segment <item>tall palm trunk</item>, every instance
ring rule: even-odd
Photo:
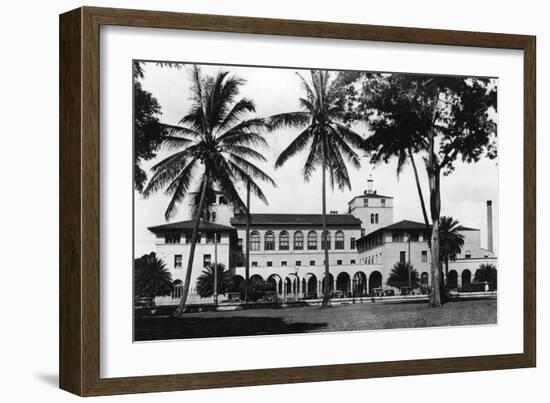
[[[246,234],[245,239],[246,239],[245,262],[245,301],[248,302],[249,300],[249,288],[250,266],[250,245],[249,241],[250,233],[250,223],[251,219],[250,214],[250,182],[247,182],[247,190],[246,225]]]
[[[327,237],[326,203],[326,163],[324,141],[322,143],[322,221],[323,231],[321,237],[321,241],[324,248],[324,255],[325,277],[324,292],[323,297],[322,306],[330,306],[330,283],[329,278],[330,274],[329,267],[329,257]]]
[[[416,183],[417,190],[419,197],[422,211],[426,228],[427,233],[429,232],[430,226],[425,203],[422,190],[419,179],[417,168],[411,148],[408,148],[409,158],[412,165]],[[432,240],[428,239],[428,247],[431,248],[431,241]]]
[[[440,251],[440,245],[439,222],[441,206],[440,189],[440,170],[435,165],[433,150],[433,140],[431,140],[430,160],[428,172],[430,192],[430,207],[432,223],[431,244],[431,258],[430,269],[432,282],[431,286],[430,305],[433,307],[439,307],[442,305],[441,294],[441,276]]]
[[[200,221],[204,205],[208,180],[208,172],[206,172],[201,189],[201,193],[198,207],[195,213],[194,222],[191,241],[191,245],[185,279],[183,288],[183,292],[178,307],[176,311],[176,315],[179,316],[184,313],[189,290],[196,245],[198,238]]]

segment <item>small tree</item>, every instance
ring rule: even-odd
[[[456,261],[457,256],[460,254],[464,245],[464,236],[459,233],[460,226],[458,221],[451,217],[443,216],[440,219],[440,259],[445,265],[445,281],[448,279],[448,273],[449,261]]]
[[[418,273],[414,267],[410,262],[397,262],[393,267],[387,280],[386,285],[397,288],[404,288],[409,286],[409,273],[410,271],[411,285],[412,288],[416,288],[420,286],[420,278]]]
[[[172,290],[172,277],[169,271],[165,268],[165,264],[161,259],[157,258],[155,252],[150,253],[142,256],[134,261],[134,284],[135,296],[139,298],[147,297],[148,298],[152,298],[159,296],[169,295]]]
[[[198,278],[196,283],[197,293],[203,298],[207,298],[213,296],[214,292],[214,270],[216,267],[217,275],[217,292],[220,294],[224,294],[228,292],[231,282],[231,274],[222,263],[214,264],[212,263],[207,265]]]
[[[488,283],[495,286],[497,285],[497,271],[496,267],[492,264],[482,264],[476,271],[474,277],[474,282],[481,283],[487,282]]]

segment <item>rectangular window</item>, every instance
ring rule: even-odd
[[[355,259],[351,259],[350,262],[350,264],[354,265],[355,263],[356,265],[356,260]]]
[[[168,244],[179,244],[181,241],[181,234],[179,233],[166,233],[165,236],[165,243]]]
[[[192,239],[192,235],[191,233],[187,233],[186,236],[186,243],[191,243]],[[202,234],[199,234],[197,238],[197,244],[200,244],[201,242]]]
[[[368,202],[368,198],[364,198],[363,201],[363,205],[364,207],[368,207],[369,203]]]
[[[258,267],[258,262],[256,261],[252,261],[251,264],[252,267]]]
[[[287,265],[287,261],[282,261],[281,264],[282,267],[286,267]]]
[[[364,236],[365,234],[365,229],[361,229],[361,236]]]
[[[267,261],[267,267],[272,267],[272,261]]]
[[[426,263],[427,261],[427,251],[422,251],[421,254],[421,261],[422,263]]]
[[[337,265],[342,265],[342,260],[337,260]]]
[[[216,212],[212,212],[211,216],[211,220],[212,222],[216,222]]]
[[[356,238],[352,237],[351,239],[350,237],[350,249],[355,249],[356,247]]]
[[[182,268],[182,255],[180,254],[174,256],[174,268]]]
[[[209,254],[204,254],[203,257],[203,267],[205,267],[211,263],[211,255]]]
[[[404,251],[400,251],[400,262],[402,263],[406,262],[406,252]]]
[[[301,266],[301,261],[296,261],[295,264],[296,262],[295,266]]]
[[[384,207],[386,206],[386,200],[385,199],[381,199],[381,206]]]
[[[410,234],[410,241],[413,242],[418,242],[419,240],[419,236],[418,232],[414,232]]]
[[[243,240],[244,239],[240,238],[238,240],[238,249],[242,250],[243,248]]]
[[[315,260],[310,260],[309,264],[311,265],[309,266],[315,266]]]

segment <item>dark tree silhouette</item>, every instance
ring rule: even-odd
[[[412,288],[416,288],[420,286],[420,278],[418,272],[410,262],[397,262],[393,267],[387,280],[386,283],[389,286],[397,288],[404,288],[409,286],[409,272],[410,270],[411,284],[410,282]]]
[[[477,283],[482,283],[486,282],[496,286],[497,282],[497,271],[496,267],[492,264],[482,264],[476,271],[474,277],[474,281]]]
[[[147,173],[140,167],[140,162],[154,158],[161,143],[164,131],[164,127],[159,120],[161,113],[161,108],[156,98],[149,92],[144,90],[140,81],[144,75],[142,63],[135,61],[133,69],[134,81],[134,185],[135,189],[141,192],[147,180]]]
[[[445,282],[447,281],[448,273],[449,261],[456,261],[457,257],[461,252],[464,245],[464,236],[459,232],[460,228],[459,222],[452,217],[442,216],[440,219],[440,259],[445,265]]]
[[[228,292],[231,282],[232,275],[221,262],[216,265],[212,263],[207,266],[202,272],[197,279],[196,286],[197,292],[203,299],[214,295],[214,269],[216,266],[217,276],[217,290],[218,294],[224,294]]]
[[[162,296],[170,294],[172,290],[172,278],[170,272],[165,268],[165,264],[161,259],[157,258],[155,253],[151,251],[151,253],[134,260],[134,284],[135,296],[139,298],[144,297],[153,298],[157,296]]]

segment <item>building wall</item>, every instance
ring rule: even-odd
[[[166,264],[166,268],[171,272],[173,281],[178,280],[184,281],[188,262],[191,244],[185,242],[185,236],[182,237],[180,244],[165,244],[163,236],[157,236],[156,248],[157,256],[163,260]],[[203,261],[205,255],[210,255],[213,264],[215,257],[215,245],[212,243],[206,243],[206,237],[203,236],[201,240],[196,246],[191,277],[191,288],[195,287],[197,277],[200,275],[204,268]],[[217,262],[224,264],[229,270],[230,266],[230,241],[228,233],[223,233],[221,239],[217,246]],[[179,269],[174,266],[175,260],[175,255],[182,255],[182,264]]]
[[[482,252],[480,245],[480,230],[468,230],[466,231],[459,231],[464,237],[464,246],[458,258],[464,259],[467,253],[470,253],[471,258],[478,258],[483,257],[486,253]]]
[[[355,198],[349,203],[349,213],[362,221],[362,228],[365,230],[363,234],[368,234],[375,231],[380,228],[393,224],[393,199],[389,198],[369,197],[369,193]],[[378,222],[371,223],[371,216],[374,214],[378,214]],[[365,200],[368,200],[368,206],[365,206]],[[383,199],[386,204],[381,204]]]
[[[321,247],[321,240],[322,228],[310,227],[277,228],[259,227],[255,226],[251,228],[251,233],[256,230],[260,235],[260,250],[256,251],[250,250],[250,261],[257,263],[258,267],[267,267],[267,262],[272,262],[272,266],[282,266],[281,261],[286,261],[288,267],[292,266],[296,266],[296,261],[300,261],[302,266],[309,266],[311,260],[314,260],[316,265],[323,265],[324,259],[324,251]],[[336,265],[340,259],[343,264],[351,264],[351,260],[357,260],[357,254],[356,249],[351,247],[351,238],[359,239],[361,235],[360,229],[339,229],[336,227],[329,227],[329,231],[331,236],[331,248],[329,251],[329,265]],[[304,250],[294,250],[293,234],[297,231],[301,231],[304,236]],[[317,250],[307,250],[307,236],[310,231],[315,231],[317,234]],[[268,231],[273,231],[275,238],[275,250],[265,250],[265,236]],[[289,250],[280,250],[279,235],[284,231],[288,232],[289,236]],[[336,232],[341,230],[344,234],[344,249],[335,249]],[[237,236],[245,245],[246,232],[245,228],[238,227],[237,232]]]
[[[234,215],[234,208],[230,205],[222,202],[222,195],[217,193],[216,198],[216,202],[211,205],[209,221],[222,225],[231,226],[230,220]],[[193,193],[188,199],[186,214],[183,218],[183,220],[193,220],[193,205],[191,202],[196,194]],[[215,215],[215,220],[212,214],[213,212]]]

